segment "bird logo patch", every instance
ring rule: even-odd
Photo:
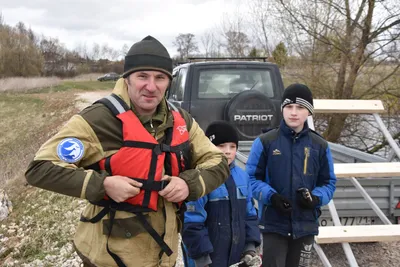
[[[80,160],[83,156],[84,152],[84,148],[83,144],[79,139],[75,138],[65,138],[58,144],[57,149],[57,154],[60,159],[68,163],[74,163]]]

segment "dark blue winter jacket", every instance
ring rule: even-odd
[[[194,259],[207,258],[210,256],[212,262],[211,266],[225,267],[233,264],[239,262],[246,247],[254,247],[259,245],[260,241],[260,234],[258,226],[258,220],[256,211],[253,205],[251,189],[247,173],[233,163],[230,165],[231,169],[231,174],[225,183],[212,192],[196,201],[186,203],[187,209],[185,213],[184,225],[182,237],[189,256]]]
[[[297,134],[282,121],[280,126],[263,134],[253,142],[246,166],[246,170],[249,175],[253,191],[253,197],[258,200],[261,232],[272,232],[287,236],[291,236],[295,239],[305,236],[318,234],[318,208],[329,203],[333,196],[336,186],[336,177],[334,173],[332,156],[327,142],[319,135],[309,129],[306,121],[303,131]],[[314,211],[301,208],[296,201],[296,190],[303,187],[308,188],[313,195],[319,197],[320,203]],[[270,198],[275,193],[279,193],[291,201],[293,209],[291,216],[280,215],[271,205]]]

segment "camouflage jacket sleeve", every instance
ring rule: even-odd
[[[230,176],[230,171],[227,160],[221,151],[215,146],[211,142],[206,136],[198,124],[188,113],[184,114],[186,121],[191,120],[191,125],[188,125],[189,133],[189,138],[191,145],[191,156],[192,168],[181,173],[179,176],[186,181],[189,187],[189,195],[187,199],[189,201],[193,201],[198,199],[209,193],[219,187]]]
[[[93,170],[87,170],[83,167],[96,163],[105,156],[101,145],[93,129],[81,115],[75,115],[63,126],[59,132],[45,143],[41,147],[30,164],[25,174],[28,183],[34,186],[66,195],[83,198],[93,201],[101,200],[105,194],[105,190],[103,184],[104,179],[108,174],[105,172],[97,172]],[[77,157],[77,161],[72,163],[61,159],[57,151],[59,144],[68,138],[76,138],[83,146],[80,152],[83,152],[81,156]]]

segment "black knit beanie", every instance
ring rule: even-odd
[[[284,107],[289,104],[298,104],[303,106],[308,109],[311,115],[314,113],[313,101],[313,97],[311,92],[310,90],[306,85],[302,84],[290,84],[284,91],[282,99],[281,107],[282,111]]]
[[[122,77],[124,78],[128,77],[131,73],[141,70],[155,70],[160,71],[168,75],[171,80],[172,78],[172,71],[173,67],[172,60],[167,50],[158,40],[151,36],[147,36],[142,40],[132,45],[125,57],[124,70]]]
[[[218,146],[218,145],[229,142],[235,143],[238,148],[238,145],[239,137],[235,128],[229,123],[225,121],[215,121],[210,124],[207,128],[205,132],[206,135],[214,145]]]

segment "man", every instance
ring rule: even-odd
[[[283,119],[279,127],[266,132],[254,141],[249,156],[246,166],[246,170],[249,174],[253,191],[253,197],[258,200],[259,207],[260,227],[263,234],[263,267],[280,267],[309,266],[312,246],[314,241],[314,236],[318,234],[318,216],[320,212],[319,208],[329,203],[333,196],[335,190],[336,178],[334,173],[332,156],[327,142],[315,132],[309,129],[306,121],[308,116],[313,114],[313,100],[311,92],[307,86],[300,84],[291,84],[284,92],[281,106],[283,114]]]
[[[195,200],[207,194],[222,184],[230,174],[226,158],[209,140],[199,126],[187,112],[169,106],[165,98],[165,93],[172,79],[172,61],[165,47],[155,38],[148,36],[131,47],[125,58],[123,78],[118,80],[112,94],[89,107],[73,117],[59,132],[42,146],[29,166],[26,175],[27,182],[35,186],[63,194],[88,199],[89,203],[83,213],[74,240],[75,247],[86,266],[174,266],[177,256],[178,234],[183,224],[178,216],[182,211],[182,202]]]

